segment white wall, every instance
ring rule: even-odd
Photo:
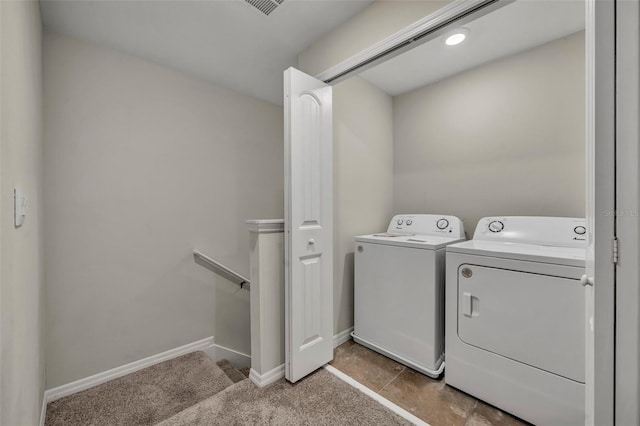
[[[245,219],[283,217],[283,108],[190,77],[143,60],[94,45],[48,32],[44,39],[45,90],[44,94],[45,162],[47,349],[48,387],[53,387],[212,335],[218,344],[250,354],[249,294],[194,262],[191,252],[195,247],[248,275],[249,267],[249,239]]]
[[[585,217],[585,104],[584,31],[524,52],[486,64],[406,94],[394,97],[394,213],[439,213],[456,215],[463,219],[467,233],[471,236],[480,217],[495,215],[540,215]]]
[[[1,24],[0,28],[1,50],[0,89],[1,94],[0,121],[0,172],[2,213],[0,225],[0,425],[38,425],[45,383],[44,372],[43,316],[42,195],[42,137],[41,110],[42,106],[41,25],[38,1],[0,1]],[[13,226],[13,188],[22,187],[29,199],[28,212],[25,223],[19,229]]]
[[[311,75],[315,75],[345,60],[413,23],[447,5],[452,0],[377,0],[356,16],[318,40],[298,55],[298,65],[299,69]]]
[[[363,79],[354,77],[335,86],[333,90],[334,166],[334,330],[335,334],[353,326],[353,237],[386,229],[392,211],[393,153],[393,129],[392,98]]]

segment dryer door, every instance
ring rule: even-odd
[[[583,383],[585,371],[584,356],[584,291],[580,280],[466,264],[458,268],[458,336],[466,343],[555,374]]]

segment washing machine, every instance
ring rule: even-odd
[[[446,287],[446,383],[532,423],[539,425],[583,426],[585,419],[585,291],[580,279],[584,273],[586,248],[585,219],[546,217],[486,217],[478,223],[472,240],[447,246]]]
[[[465,240],[463,224],[456,216],[417,214],[404,214],[393,216],[386,232],[355,237],[354,328],[352,336],[356,342],[432,377],[440,376],[444,368],[444,290],[446,245]]]

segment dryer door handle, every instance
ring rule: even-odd
[[[462,312],[464,316],[471,317],[472,315],[472,297],[471,293],[467,292],[463,292],[462,305]]]
[[[480,315],[479,306],[479,301],[478,297],[474,296],[469,292],[463,292],[462,297],[462,314],[470,318],[477,317]]]

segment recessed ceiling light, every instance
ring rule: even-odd
[[[469,29],[462,27],[461,28],[457,28],[445,34],[444,39],[445,45],[452,46],[457,45],[463,42],[469,34]]]

